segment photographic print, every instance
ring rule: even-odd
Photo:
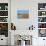
[[[17,18],[20,19],[28,19],[29,17],[29,10],[17,10]]]
[[[38,37],[46,37],[46,29],[40,29],[37,31],[39,31],[38,35],[40,36]]]

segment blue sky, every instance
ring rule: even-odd
[[[29,12],[29,10],[17,10],[17,13],[22,14],[30,13]]]

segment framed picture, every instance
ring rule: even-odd
[[[8,17],[0,17],[0,22],[8,22]]]
[[[17,10],[17,18],[20,19],[25,19],[29,18],[29,10]]]
[[[38,32],[39,36],[40,37],[46,37],[46,29],[39,29],[39,34]]]
[[[46,3],[38,3],[38,10],[45,10],[46,8]]]
[[[8,37],[8,23],[0,23],[0,35],[5,35],[5,37]]]

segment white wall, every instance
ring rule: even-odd
[[[29,26],[31,26],[33,24],[35,26],[35,30],[33,31],[37,34],[33,35],[35,37],[33,38],[33,46],[41,46],[40,44],[42,43],[43,44],[43,40],[41,40],[42,38],[38,38],[38,29],[37,29],[38,28],[38,18],[37,17],[38,17],[38,3],[46,3],[46,0],[11,0],[11,22],[15,24],[17,29],[16,31],[18,30],[18,33],[20,29],[22,33],[22,30],[26,32],[25,30],[27,30]],[[29,9],[31,11],[29,12],[29,19],[19,19],[17,18],[17,12],[16,11],[17,11],[17,9]],[[34,33],[33,33],[34,34]],[[39,43],[39,44],[38,44]],[[43,46],[43,45],[42,46]]]
[[[37,21],[37,16],[36,15],[37,13],[34,13],[34,10],[35,10],[35,12],[36,12],[37,7],[36,6],[38,5],[36,4],[37,2],[34,1],[34,2],[31,0],[31,1],[25,1],[23,0],[23,1],[17,1],[17,0],[11,2],[11,15],[12,17],[11,18],[12,21],[11,22],[13,22],[16,25],[17,30],[27,30],[29,28],[29,26],[34,25],[36,26],[36,24],[34,24],[35,22],[37,23],[36,21]],[[17,18],[17,11],[18,9],[29,9],[29,19],[19,19]],[[36,19],[34,19],[36,17]],[[15,2],[15,3],[14,2]],[[13,4],[12,4],[13,3]],[[35,8],[36,8],[36,9]],[[14,12],[13,12],[14,11]],[[35,14],[35,15],[34,14]],[[36,20],[36,21],[35,20]],[[35,22],[34,22],[35,21]]]
[[[38,17],[37,19],[38,12],[37,8],[38,10],[38,3],[43,2],[45,2],[46,0],[42,0],[44,1],[40,0],[39,1],[37,0],[22,0],[24,1],[18,0],[20,1],[16,0],[11,0],[11,22],[15,24],[18,31],[19,30],[25,30],[29,28],[30,25],[31,27],[32,23],[36,28],[34,29],[37,29],[38,25],[37,22],[38,24]],[[19,9],[29,9],[29,19],[18,19],[17,16],[17,10]]]
[[[27,29],[29,31],[28,29],[29,26],[31,26],[33,24],[35,26],[35,30],[34,31],[35,33],[33,33],[33,39],[32,38],[33,46],[44,46],[44,42],[46,44],[46,40],[45,41],[43,41],[43,38],[38,38],[38,30],[37,30],[37,27],[38,27],[38,21],[37,20],[39,19],[37,17],[38,17],[38,12],[37,9],[38,9],[38,3],[46,3],[46,0],[11,0],[11,12],[9,8],[9,18],[11,14],[11,22],[15,24],[17,29],[16,32],[15,32],[16,34],[19,33],[20,34],[20,33],[22,34],[21,32],[23,32],[23,34],[27,34],[27,32],[26,32]],[[17,18],[17,12],[16,13],[17,9],[29,9],[30,12],[29,12],[29,19],[19,19]],[[13,45],[14,44],[14,32],[13,31],[11,36],[12,39],[11,42],[13,42],[13,43],[11,43]],[[7,3],[8,2],[8,0],[0,0],[0,3],[4,2],[3,3]],[[10,14],[10,12],[12,13]],[[28,33],[29,35],[30,33]],[[10,7],[10,5],[9,6]],[[13,37],[12,36],[13,35]],[[10,21],[9,21],[10,22]],[[18,32],[17,31],[18,31]],[[25,32],[25,33],[24,32]],[[8,39],[9,40],[9,39]]]

